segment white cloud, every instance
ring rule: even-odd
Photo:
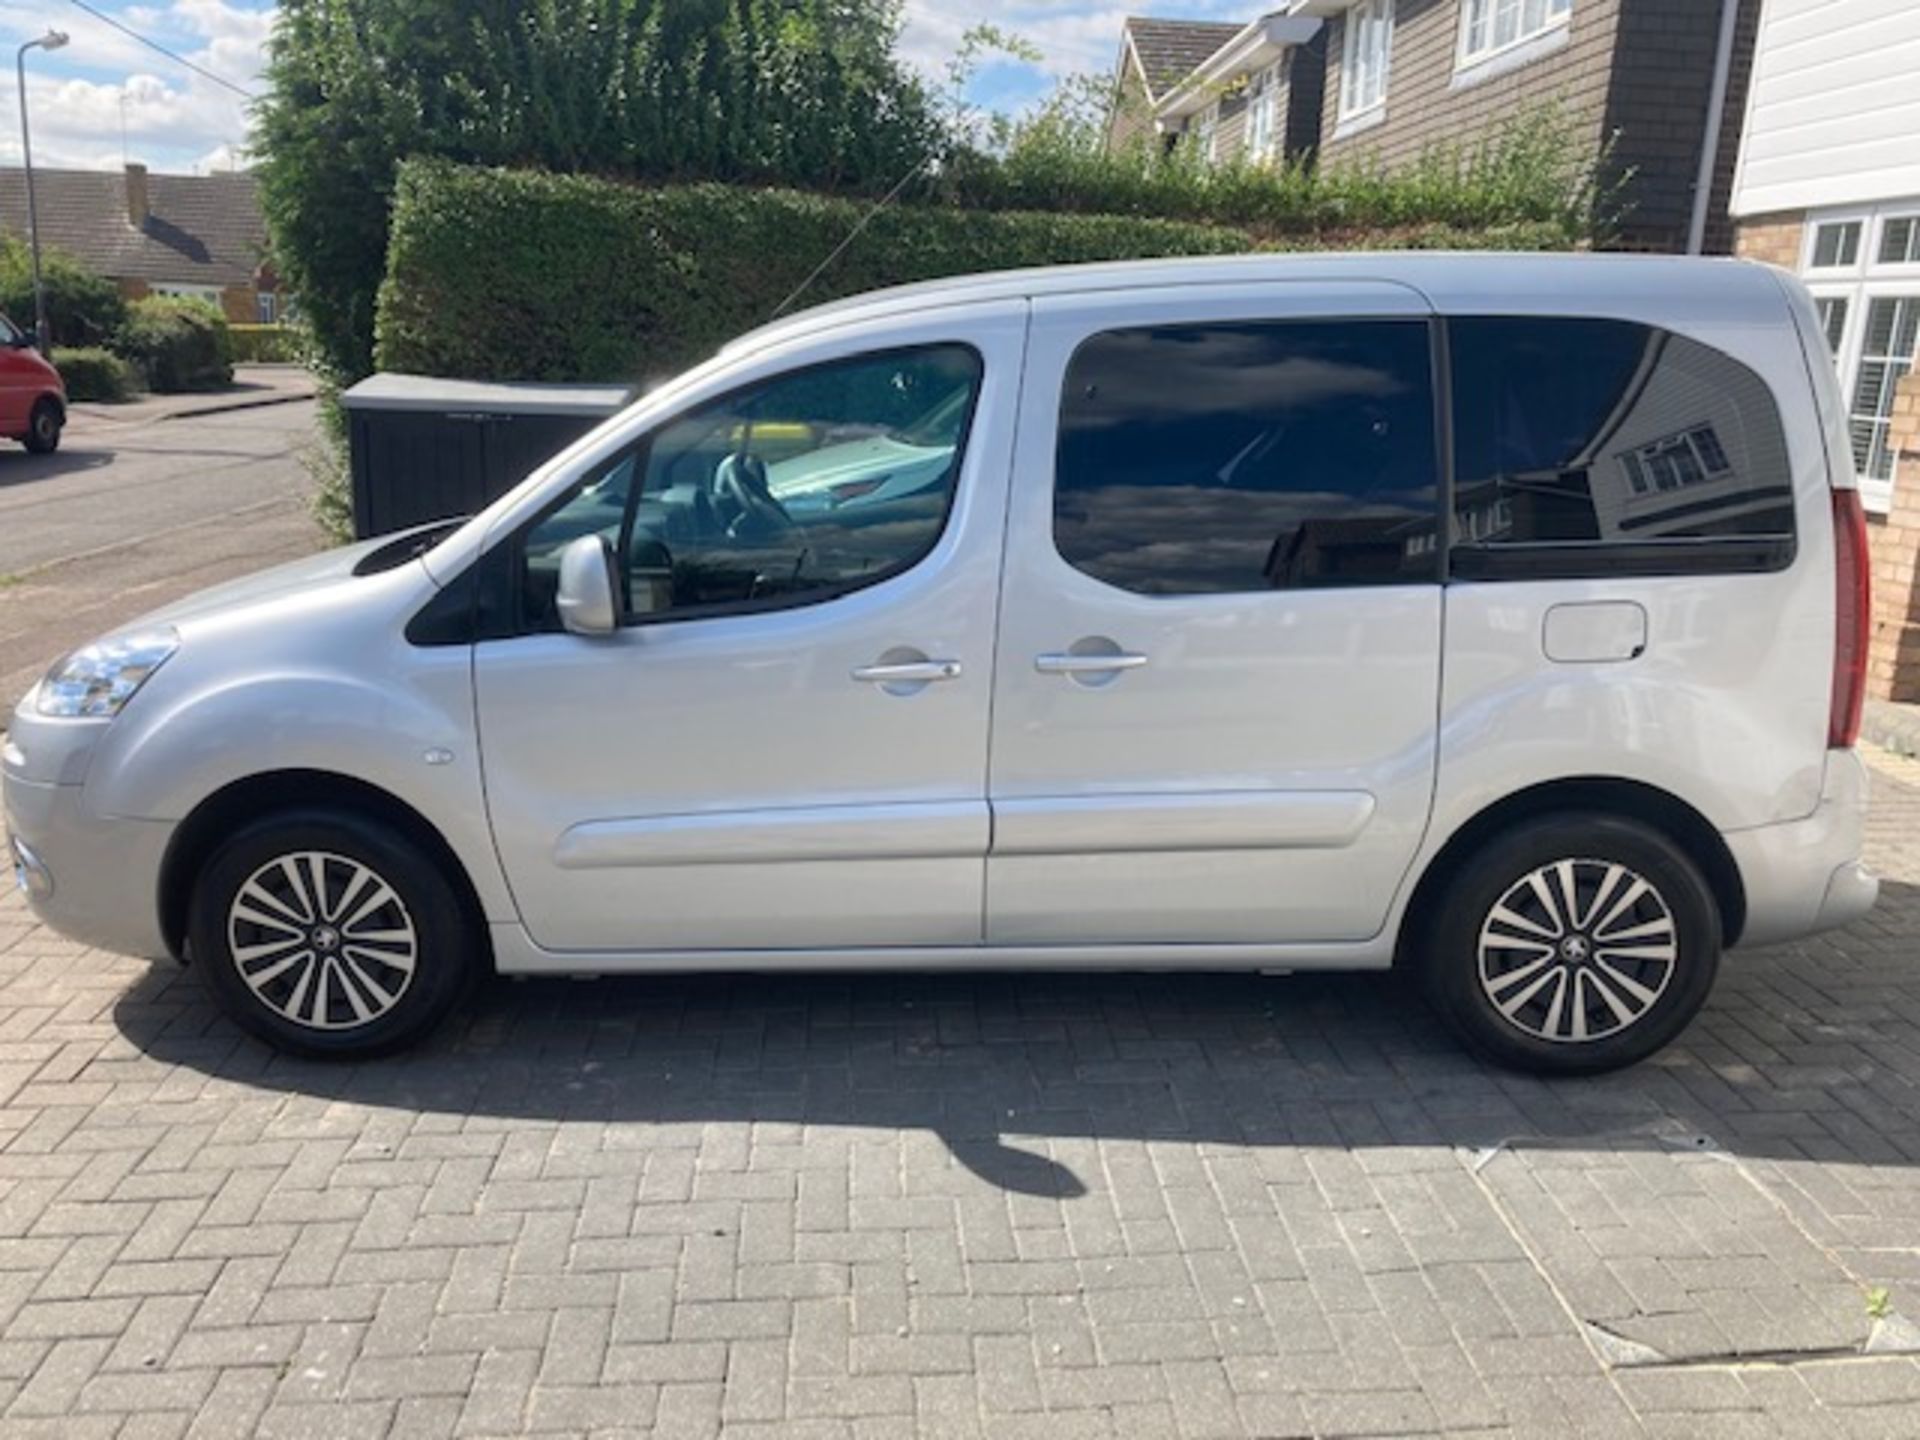
[[[75,7],[51,15],[48,0],[0,0],[0,49],[44,33],[52,18],[73,37],[70,47],[54,56],[35,54],[29,62],[36,160],[51,165],[111,168],[120,164],[123,101],[127,156],[165,170],[227,165],[246,145],[250,129],[245,99],[176,64]],[[900,54],[937,84],[971,26],[988,22],[1035,45],[1042,57],[1034,64],[1006,65],[987,55],[971,100],[991,108],[1019,107],[1061,75],[1110,71],[1116,61],[1123,18],[1131,11],[1148,8],[1197,18],[1245,19],[1259,12],[1261,6],[1222,0],[1121,4],[1084,0],[908,0]],[[258,93],[275,10],[269,5],[220,0],[146,0],[115,11],[124,23],[246,89]],[[0,118],[0,163],[19,163],[18,129]]]
[[[162,170],[225,169],[245,147],[250,131],[247,98],[170,60],[77,8],[59,18],[72,43],[56,55],[30,55],[28,87],[36,164],[82,168],[113,168],[130,158]],[[125,24],[241,88],[258,93],[274,12],[215,0],[169,0],[166,4],[131,7],[117,13]],[[45,32],[48,17],[44,6],[0,0],[0,48]],[[20,154],[17,127],[0,125],[0,161],[18,164]]]
[[[1116,62],[1124,18],[1148,11],[1164,17],[1222,21],[1249,21],[1265,11],[1260,4],[1237,3],[1233,0],[1188,0],[1175,4],[1157,4],[1144,0],[1118,5],[1072,0],[907,0],[901,50],[906,59],[931,75],[941,72],[968,29],[984,22],[1031,42],[1042,54],[1036,68],[1051,75],[1110,70]]]

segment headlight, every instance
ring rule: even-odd
[[[115,717],[146,680],[178,648],[179,638],[173,629],[165,628],[110,637],[78,649],[54,665],[38,688],[35,707],[40,715],[59,717]]]

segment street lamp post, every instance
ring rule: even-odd
[[[50,354],[50,335],[41,270],[37,217],[33,180],[25,60],[28,51],[38,47],[52,52],[66,45],[69,37],[62,32],[50,28],[44,37],[27,42],[19,47],[16,63],[21,119],[24,179],[27,201],[30,252],[35,309],[35,337],[38,348],[43,356]]]

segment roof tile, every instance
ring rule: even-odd
[[[108,278],[222,286],[247,285],[254,278],[266,251],[266,232],[253,175],[241,172],[200,176],[149,174],[149,219],[140,231],[129,223],[124,172],[35,168],[34,187],[42,243],[66,251]],[[28,228],[23,170],[17,167],[0,167],[0,229],[24,237]]]
[[[1129,36],[1145,74],[1150,98],[1158,100],[1244,28],[1244,24],[1129,16],[1124,23],[1125,33]]]

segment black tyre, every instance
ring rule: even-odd
[[[397,829],[349,811],[318,808],[273,814],[238,831],[210,857],[197,878],[189,916],[190,959],[223,1008],[242,1027],[280,1049],[315,1057],[369,1055],[405,1046],[435,1026],[459,999],[478,969],[475,929],[459,894],[437,860]]]
[[[35,404],[29,416],[28,429],[23,439],[28,452],[39,454],[51,453],[58,448],[64,424],[64,414],[57,402],[49,398],[43,398]]]
[[[1700,871],[1664,834],[1634,821],[1604,814],[1565,813],[1527,821],[1495,839],[1452,876],[1420,950],[1421,977],[1430,1002],[1471,1048],[1499,1064],[1539,1074],[1592,1074],[1631,1065],[1667,1046],[1695,1016],[1712,987],[1723,945],[1718,907]]]

